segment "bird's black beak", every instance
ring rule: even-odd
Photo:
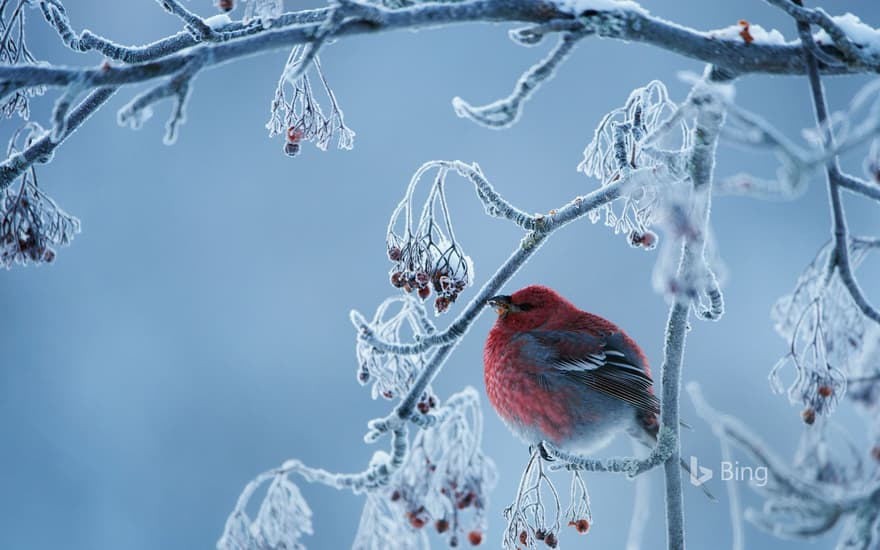
[[[494,308],[497,315],[502,318],[510,312],[511,308],[511,296],[507,295],[499,295],[489,298],[486,302],[486,304]]]

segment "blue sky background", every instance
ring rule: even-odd
[[[516,127],[498,133],[454,116],[449,100],[456,94],[479,105],[507,95],[520,73],[543,55],[549,44],[527,50],[506,39],[507,25],[468,24],[449,28],[344,39],[325,50],[323,66],[357,138],[354,151],[320,153],[310,145],[293,161],[281,154],[281,141],[265,137],[269,103],[287,52],[280,51],[213,68],[198,76],[177,145],[161,144],[168,104],[138,133],[117,126],[115,113],[137,90],[124,89],[58,152],[52,165],[40,168],[41,182],[60,205],[83,220],[83,232],[52,266],[2,272],[0,349],[4,350],[0,380],[0,482],[6,497],[0,501],[0,549],[212,548],[243,485],[255,475],[292,457],[339,472],[361,470],[375,449],[361,442],[367,421],[389,410],[355,382],[354,333],[347,316],[352,307],[369,314],[393,290],[387,283],[384,228],[414,169],[430,158],[477,161],[499,192],[528,211],[544,212],[597,185],[574,170],[598,120],[638,86],[661,78],[678,101],[688,92],[677,71],[701,71],[700,63],[637,44],[589,38],[530,103]],[[825,189],[817,176],[805,196],[791,203],[721,197],[713,208],[713,225],[727,269],[727,314],[719,324],[695,323],[688,342],[684,379],[698,381],[717,408],[736,414],[790,458],[801,430],[798,410],[770,392],[765,375],[785,349],[767,314],[829,235]],[[557,233],[507,287],[512,291],[533,282],[552,286],[582,307],[611,318],[630,332],[659,370],[666,303],[650,289],[655,254],[632,249],[605,227],[582,221]],[[179,29],[178,21],[149,0],[67,3],[73,24],[129,44],[145,43]],[[457,235],[476,264],[478,286],[516,247],[520,234],[507,222],[486,218],[466,183],[449,188]],[[750,76],[737,82],[737,99],[797,139],[813,118],[803,78]],[[702,29],[726,27],[744,18],[794,37],[793,23],[762,2],[644,1],[656,15]],[[589,475],[595,522],[587,538],[564,537],[567,547],[622,548],[631,507],[632,484],[619,476]],[[509,503],[528,453],[487,407],[484,444],[499,466],[500,482],[492,497],[487,547],[499,547],[503,507]],[[304,541],[312,548],[346,548],[353,538],[363,498],[301,483],[315,514],[316,535]],[[482,389],[481,345],[493,319],[485,314],[452,356],[435,386],[442,397],[468,384]],[[726,501],[710,506],[699,492],[687,487],[686,508],[691,548],[724,548],[730,540]],[[100,56],[68,53],[32,10],[30,47],[38,57],[72,65],[97,64]],[[684,450],[711,465],[720,459],[717,441],[686,399],[682,411],[696,430],[685,433]],[[775,173],[774,158],[721,146],[718,173]],[[880,234],[876,205],[848,196],[846,202],[853,233]],[[654,510],[646,549],[661,548],[664,533],[660,473],[652,472]],[[853,11],[873,26],[880,26],[880,4],[854,0],[825,3],[831,12]],[[842,109],[866,77],[827,79],[832,109]],[[880,303],[880,262],[872,257],[859,272],[869,296]],[[804,543],[781,543],[748,527],[746,547],[795,549]],[[865,426],[845,408],[836,418],[862,443]],[[33,103],[33,118],[46,124],[55,92]],[[208,0],[192,0],[191,8],[204,14],[215,13]],[[621,439],[607,453],[628,454],[630,445]],[[847,159],[850,169],[860,171],[860,154]],[[835,539],[827,537],[813,547],[831,548]],[[7,136],[16,121],[1,126]],[[760,502],[746,490],[748,504]]]

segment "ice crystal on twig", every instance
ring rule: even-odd
[[[373,506],[389,512],[412,531],[431,527],[452,546],[457,546],[465,536],[473,544],[479,544],[487,527],[485,513],[488,503],[488,493],[496,484],[497,474],[493,462],[483,454],[481,447],[482,418],[477,391],[467,388],[461,392],[450,397],[437,412],[438,422],[432,426],[419,432],[413,440],[411,450],[402,469],[379,494],[388,499],[389,505],[368,502],[366,506]],[[397,547],[397,540],[384,538],[394,533],[401,533],[401,526],[395,526],[386,533],[380,524],[362,523],[356,540],[387,540],[386,544],[377,547]],[[413,537],[404,535],[403,541],[413,541]]]
[[[425,163],[414,175],[404,197],[393,212],[386,235],[387,254],[393,265],[390,274],[391,285],[409,292],[415,291],[423,300],[435,292],[434,309],[437,314],[445,312],[465,288],[473,284],[474,268],[471,259],[464,254],[454,234],[444,188],[449,166],[441,162]],[[416,220],[414,192],[422,176],[431,168],[437,168],[437,173],[421,211]]]
[[[223,534],[217,544],[218,550],[274,550],[278,549],[305,550],[305,546],[298,540],[304,535],[309,535],[313,533],[311,520],[312,512],[296,485],[290,481],[286,472],[281,472],[273,477],[266,494],[255,519],[251,522],[244,510],[237,510],[228,520]]]
[[[38,64],[36,59],[26,45],[25,36],[25,9],[29,4],[29,0],[19,0],[15,2],[0,1],[0,64],[7,65],[15,65],[19,64],[30,65]],[[4,90],[4,85],[0,83],[0,113],[4,118],[11,118],[15,113],[25,120],[29,118],[29,99],[34,96],[41,95],[46,91],[44,86],[17,88],[10,93]],[[9,14],[7,18],[7,8]]]
[[[669,98],[665,86],[660,81],[652,81],[647,85],[632,92],[624,106],[611,111],[600,122],[590,143],[584,151],[584,159],[578,168],[586,174],[598,178],[603,186],[618,180],[633,170],[648,167],[652,168],[655,181],[635,186],[618,201],[591,212],[590,219],[595,224],[604,215],[605,224],[613,229],[615,233],[624,233],[632,246],[651,249],[656,245],[657,235],[650,228],[657,222],[664,196],[674,183],[684,180],[686,173],[686,156],[691,144],[691,132],[683,118],[675,124],[680,131],[677,137],[666,135],[660,136],[655,133],[670,134],[668,121],[677,115],[677,107]]]
[[[15,262],[25,265],[29,263],[49,263],[53,261],[56,253],[53,247],[68,245],[80,228],[79,220],[63,211],[52,198],[45,194],[39,187],[35,170],[32,166],[20,176],[18,185],[12,185],[0,191],[0,265],[9,269]],[[26,148],[34,140],[40,138],[44,132],[37,124],[30,123],[14,134],[6,154],[10,155],[19,151],[18,140],[23,141]]]
[[[285,135],[286,139],[283,149],[286,154],[292,157],[300,153],[302,142],[311,141],[321,150],[325,152],[335,135],[338,149],[352,149],[355,132],[345,125],[343,113],[332,90],[329,86],[317,55],[311,61],[314,68],[313,77],[309,76],[308,67],[303,67],[302,63],[310,63],[305,57],[306,49],[302,45],[293,46],[279,81],[271,107],[271,117],[266,125],[270,137],[281,134]],[[314,75],[318,79],[330,105],[330,114],[326,116],[317,100],[312,85]]]
[[[373,382],[372,395],[374,400],[380,395],[388,399],[405,396],[422,369],[427,358],[426,354],[405,355],[381,351],[359,337],[356,347],[358,363],[357,379],[363,385]],[[408,295],[388,298],[380,305],[367,328],[377,337],[386,342],[399,343],[408,337],[417,338],[427,336],[435,331],[434,326],[428,318],[421,302]],[[437,401],[429,386],[418,405],[419,410],[424,413],[436,407]]]
[[[795,367],[796,377],[788,390],[790,401],[805,405],[803,416],[808,425],[815,421],[815,416],[831,412],[846,390],[846,377],[863,344],[866,327],[865,318],[841,280],[837,271],[830,268],[835,247],[830,242],[822,248],[800,277],[792,293],[780,298],[773,307],[772,314],[777,332],[789,342],[789,350],[771,370],[770,379],[773,389],[778,392],[784,391],[778,372],[790,363]],[[850,238],[850,261],[855,269],[870,250],[880,245],[880,241],[874,239]]]

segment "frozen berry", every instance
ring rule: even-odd
[[[435,527],[438,533],[442,533],[446,532],[449,528],[449,524],[448,520],[444,519],[440,519],[435,522]]]
[[[457,506],[460,509],[464,509],[472,505],[476,497],[475,493],[469,492],[463,497],[458,501]]]
[[[390,500],[392,501],[396,501],[400,499],[401,498],[401,494],[399,490],[394,490],[390,496]]]
[[[468,540],[472,545],[476,546],[482,543],[483,536],[480,531],[472,531],[468,533]]]
[[[408,512],[407,515],[409,519],[411,526],[417,529],[421,529],[426,523],[425,519],[418,514],[412,512]]]
[[[802,412],[802,416],[803,420],[806,424],[810,425],[814,424],[816,417],[814,409],[808,407]]]
[[[580,519],[575,522],[573,522],[576,529],[580,534],[584,534],[588,532],[590,525],[588,520],[584,519]]]
[[[218,8],[224,12],[228,12],[234,9],[234,0],[218,0],[217,4]]]
[[[519,539],[521,544],[526,545],[528,544],[528,536],[527,532],[524,530],[519,534]]]
[[[287,133],[287,141],[291,143],[298,143],[302,138],[304,134],[302,129],[293,126],[288,128]]]
[[[286,142],[284,145],[283,150],[286,155],[290,157],[294,157],[298,155],[300,151],[300,144],[291,142]]]
[[[551,532],[546,535],[544,541],[547,546],[551,548],[556,548],[558,545],[558,540],[555,534]]]
[[[427,299],[430,295],[431,291],[429,287],[425,286],[418,289],[418,296],[423,300]]]
[[[830,397],[833,391],[831,387],[826,385],[822,385],[817,388],[818,393],[821,397],[826,398]]]
[[[874,460],[879,461],[880,461],[880,446],[873,446],[871,450],[871,455]]]
[[[435,310],[440,313],[447,311],[451,302],[449,298],[441,296],[435,299]]]
[[[544,530],[540,529],[537,529],[535,533],[535,538],[543,541],[547,535],[547,534]]]
[[[392,285],[397,288],[402,288],[405,284],[405,277],[403,273],[398,271],[391,274],[390,281]]]
[[[402,256],[402,252],[400,248],[396,246],[391,246],[387,251],[389,259],[393,261],[399,261]]]
[[[425,414],[429,412],[430,408],[428,404],[426,402],[422,401],[417,404],[417,407],[420,413]]]

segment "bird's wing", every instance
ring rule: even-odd
[[[560,375],[568,377],[593,389],[627,402],[640,411],[646,413],[659,413],[659,399],[651,392],[652,380],[636,354],[628,349],[622,335],[618,333],[599,335],[578,331],[533,331],[528,334],[537,347],[543,363],[548,364]]]

